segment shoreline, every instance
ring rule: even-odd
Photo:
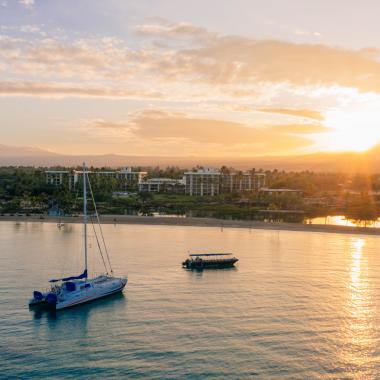
[[[151,225],[183,226],[204,227],[235,228],[257,229],[281,231],[282,230],[291,231],[328,233],[372,235],[380,235],[380,228],[343,226],[311,224],[291,223],[270,223],[258,221],[234,220],[226,220],[211,218],[179,217],[163,217],[116,215],[100,215],[100,221],[104,224],[128,224]],[[32,222],[55,223],[61,222],[66,223],[82,223],[81,216],[67,216],[63,217],[47,216],[31,215],[33,216],[0,216],[0,221],[17,222]]]

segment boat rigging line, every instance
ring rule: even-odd
[[[99,240],[95,227],[94,223],[93,218],[91,215],[90,218],[93,230],[96,240],[99,250],[102,260],[103,264],[107,274],[109,274],[108,268],[107,268],[105,260],[103,256],[102,248],[101,248]]]
[[[90,191],[90,193],[94,207],[95,213],[97,220],[100,232],[101,237],[103,244],[107,260],[110,270],[110,271],[113,276],[113,271],[109,256],[107,246],[105,242],[101,225],[97,208],[95,201],[89,176],[87,175],[88,182]]]

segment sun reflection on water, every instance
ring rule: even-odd
[[[306,219],[305,224],[319,224],[339,226],[357,227],[380,228],[380,217],[376,220],[372,221],[363,221],[347,219],[344,215],[332,215],[324,217],[318,217]]]
[[[353,240],[350,246],[349,267],[349,276],[347,286],[348,295],[345,313],[345,319],[343,332],[344,346],[342,357],[345,367],[351,371],[353,378],[363,378],[363,373],[368,378],[372,378],[375,374],[371,362],[375,348],[373,323],[374,315],[373,303],[369,284],[368,267],[368,259],[363,249],[365,246],[365,239],[358,238]]]

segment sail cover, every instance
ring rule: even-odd
[[[65,281],[69,281],[79,279],[87,278],[87,270],[84,270],[84,272],[78,276],[73,276],[64,278],[56,279],[52,279],[48,281],[52,283],[54,282]]]

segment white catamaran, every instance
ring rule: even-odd
[[[49,281],[52,285],[50,290],[46,292],[34,291],[33,296],[29,303],[30,307],[39,305],[52,307],[57,310],[66,308],[91,301],[122,291],[127,283],[127,277],[122,278],[114,277],[108,253],[100,223],[91,185],[85,165],[83,163],[83,214],[84,236],[84,272],[78,276],[74,276],[57,279],[52,279]],[[87,225],[88,221],[87,208],[87,181],[94,206],[95,214],[99,226],[100,234],[99,238],[94,225],[93,226],[96,240],[105,269],[106,273],[93,278],[88,278],[88,271],[87,252],[88,248],[87,239]]]

